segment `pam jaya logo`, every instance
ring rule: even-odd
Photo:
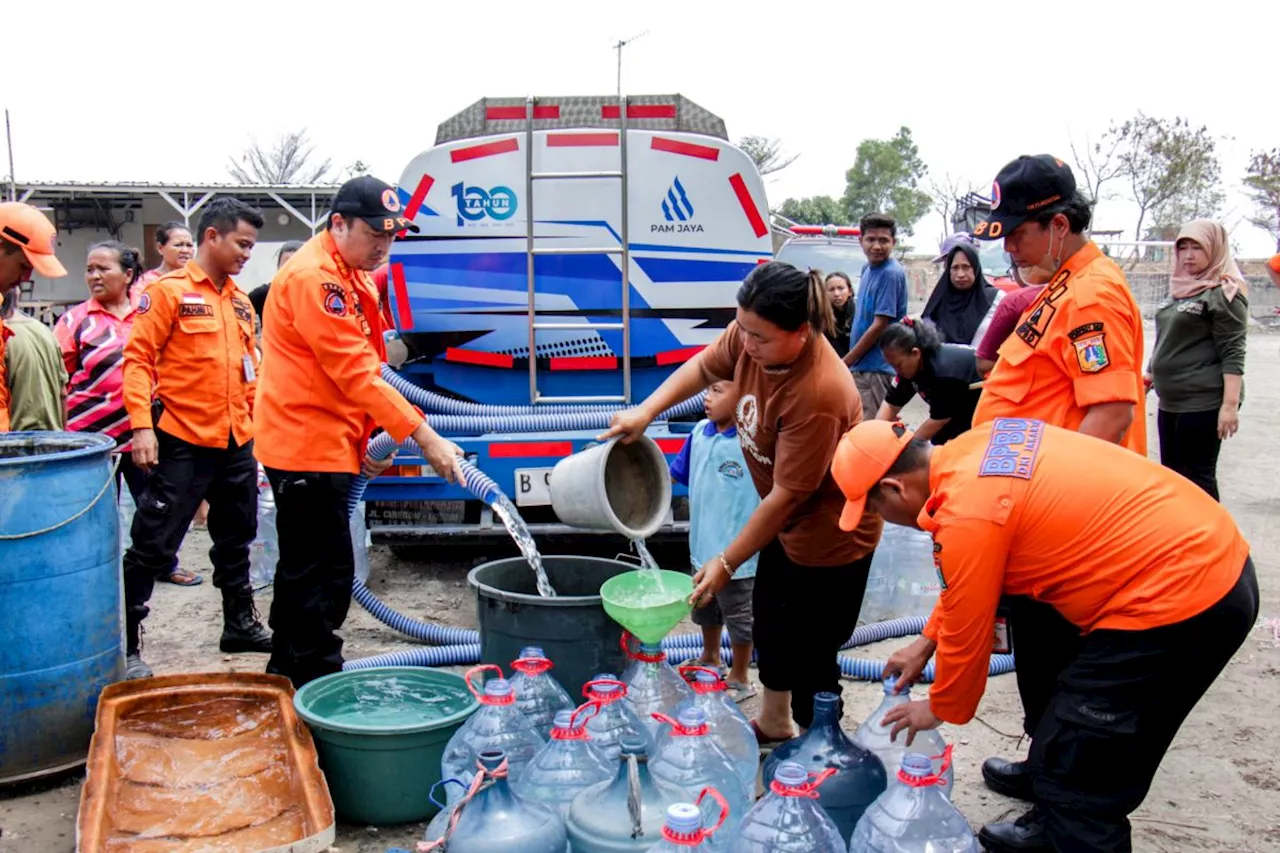
[[[701,233],[704,227],[691,221],[694,216],[694,208],[683,185],[677,175],[661,203],[661,208],[665,223],[656,223],[651,226],[651,233]]]

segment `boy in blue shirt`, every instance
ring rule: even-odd
[[[735,417],[738,395],[734,382],[720,380],[708,388],[703,409],[708,417],[698,423],[671,466],[671,478],[689,488],[690,518],[690,548],[692,567],[694,573],[704,564],[716,559],[743,528],[761,500],[748,472],[736,432]],[[722,668],[720,653],[722,625],[728,629],[733,658],[732,668],[727,678],[730,695],[739,703],[755,694],[747,675],[753,647],[753,615],[752,602],[757,556],[753,556],[736,569],[730,582],[705,606],[692,611],[692,619],[702,630],[705,650],[695,664],[718,670]]]
[[[908,299],[905,272],[902,266],[892,255],[896,240],[896,221],[888,215],[875,213],[864,216],[860,223],[860,242],[869,263],[863,268],[856,298],[856,311],[850,338],[853,343],[844,360],[851,368],[862,403],[864,421],[874,420],[889,390],[895,373],[885,360],[878,344],[886,327],[907,315]]]

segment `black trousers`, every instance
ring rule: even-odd
[[[1146,630],[1096,630],[1082,637],[1065,661],[1059,648],[1052,659],[1029,657],[1024,646],[1016,646],[1019,668],[1058,670],[1057,684],[1034,733],[1030,761],[1035,799],[1045,814],[1051,844],[1060,853],[1129,853],[1132,849],[1128,815],[1142,803],[1158,768],[1181,724],[1247,637],[1258,615],[1259,593],[1253,562],[1247,559],[1238,581],[1230,591],[1207,610],[1182,622]]]
[[[773,691],[791,691],[791,713],[797,724],[806,729],[812,726],[814,696],[822,691],[842,696],[837,652],[856,627],[874,551],[852,563],[837,566],[813,567],[799,565],[788,558],[780,540],[775,540],[760,552],[753,594],[754,636],[761,684]]]
[[[1217,431],[1218,409],[1208,411],[1176,413],[1159,410],[1157,420],[1162,464],[1193,482],[1216,500],[1220,500],[1216,475],[1216,470],[1221,444]]]
[[[257,510],[257,469],[252,450],[252,442],[240,447],[231,440],[226,448],[211,448],[194,445],[158,430],[159,462],[148,476],[131,528],[132,543],[124,558],[124,576],[128,651],[135,654],[139,649],[139,625],[149,612],[148,604],[157,576],[170,570],[186,532],[202,500],[210,504],[208,528],[213,544],[209,555],[214,568],[213,585],[225,592],[251,594],[249,575],[249,548],[256,534]]]
[[[133,500],[135,507],[139,505],[145,490],[149,474],[133,463],[131,453],[121,453],[116,478],[117,504],[120,497],[122,485],[128,489]],[[175,553],[173,564],[167,569],[161,572],[157,577],[165,578],[178,569],[178,559]]]
[[[318,677],[342,670],[342,639],[334,632],[343,625],[349,609],[354,575],[354,560],[347,513],[347,497],[352,475],[343,473],[291,472],[269,468],[265,469],[274,494],[280,556],[273,583],[274,593],[269,622],[273,632],[273,651],[266,671],[288,676],[297,688]]]
[[[1053,607],[1026,596],[1005,596],[1001,601],[1008,611],[1007,622],[1017,660],[1037,661],[1035,665],[1016,666],[1015,675],[1024,713],[1023,731],[1033,737],[1057,687],[1060,673],[1076,657],[1083,640],[1080,629],[1066,619]]]

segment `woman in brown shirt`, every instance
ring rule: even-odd
[[[874,549],[879,540],[883,520],[868,513],[851,536],[837,526],[845,499],[828,471],[839,438],[861,419],[861,402],[848,371],[824,335],[832,330],[832,311],[820,276],[777,261],[755,267],[739,289],[737,319],[705,350],[679,368],[641,406],[616,414],[606,436],[640,437],[657,414],[722,379],[735,381],[740,393],[735,420],[746,463],[763,502],[724,552],[703,565],[696,575],[692,602],[702,605],[727,584],[735,568],[759,552],[753,604],[760,679],[765,689],[760,718],[752,722],[763,744],[793,737],[792,717],[804,729],[811,725],[816,692],[841,693],[836,653],[855,628]]]

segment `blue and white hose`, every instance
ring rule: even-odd
[[[377,619],[398,632],[432,645],[346,662],[343,670],[396,665],[442,666],[471,664],[480,662],[479,631],[439,625],[404,616],[378,598],[358,577],[353,584],[353,598]],[[927,621],[921,617],[906,617],[858,627],[840,649],[845,650],[888,639],[919,634]],[[480,500],[492,505],[503,493],[496,482],[466,460],[459,460],[464,486]],[[877,681],[881,679],[886,661],[837,656],[842,675],[855,679]],[[670,662],[676,663],[702,651],[703,642],[700,634],[670,635],[661,642]],[[384,459],[398,448],[415,453],[419,447],[410,440],[398,445],[390,435],[383,433],[370,442],[367,453],[374,459]],[[369,481],[362,475],[352,479],[348,500],[348,514],[353,513],[364,494]],[[1015,663],[1012,655],[992,655],[988,674],[993,676],[1012,671]],[[934,667],[930,662],[920,681],[931,682],[934,676]],[[721,648],[729,649],[727,632],[721,632]],[[721,656],[731,664],[731,651],[724,651]],[[437,424],[440,418],[433,418],[432,423]]]

